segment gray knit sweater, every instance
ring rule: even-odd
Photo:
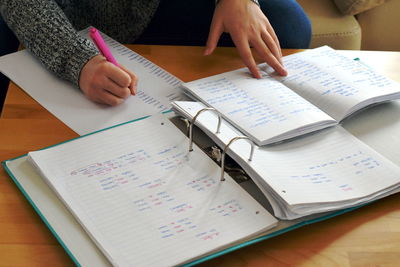
[[[99,53],[95,46],[89,41],[79,36],[76,31],[92,25],[122,43],[129,43],[134,41],[143,31],[150,21],[158,6],[160,0],[0,0],[0,11],[3,18],[16,35],[22,44],[26,47],[50,70],[60,77],[69,80],[79,87],[79,77],[81,69],[88,60]]]

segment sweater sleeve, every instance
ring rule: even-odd
[[[3,18],[22,44],[34,54],[42,63],[45,67],[53,72],[58,76],[64,79],[71,81],[75,86],[79,87],[79,79],[80,71],[88,60],[99,53],[93,43],[80,36],[71,24],[61,9],[54,0],[0,0],[0,11]]]

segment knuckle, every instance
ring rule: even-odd
[[[107,104],[111,106],[115,106],[118,105],[118,99],[116,97],[112,97],[114,98],[111,98],[107,100]]]
[[[272,57],[271,52],[268,51],[264,51],[262,54],[262,56],[266,62],[273,62],[273,55]]]
[[[133,85],[137,85],[138,81],[138,77],[135,75],[133,75],[132,80]]]
[[[252,35],[256,35],[259,31],[258,27],[254,26],[256,25],[251,25],[248,30],[248,32]]]
[[[122,92],[121,93],[121,97],[125,99],[128,98],[130,94],[130,90],[127,88],[123,88]]]
[[[101,62],[98,67],[97,70],[98,73],[100,74],[106,72],[108,70],[108,66],[107,62]]]
[[[88,93],[88,97],[91,99],[95,99],[99,98],[99,94],[98,90],[93,90]]]
[[[130,85],[131,81],[131,79],[129,75],[124,75],[124,77],[122,81],[122,84],[120,84],[124,87],[128,87]]]

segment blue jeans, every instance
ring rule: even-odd
[[[215,5],[215,0],[161,0],[160,5],[151,23],[135,43],[148,44],[183,45],[205,45],[206,43],[213,14]],[[269,20],[275,31],[281,44],[282,48],[308,48],[311,37],[311,25],[309,19],[300,6],[295,0],[259,0],[260,6],[262,10]],[[219,44],[221,46],[234,46],[228,34],[222,34]]]
[[[6,54],[14,52],[17,50],[19,42],[13,33],[8,27],[0,15],[0,56],[2,56]]]

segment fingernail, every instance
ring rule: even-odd
[[[210,50],[208,47],[203,53],[204,56],[208,56],[210,54]]]

